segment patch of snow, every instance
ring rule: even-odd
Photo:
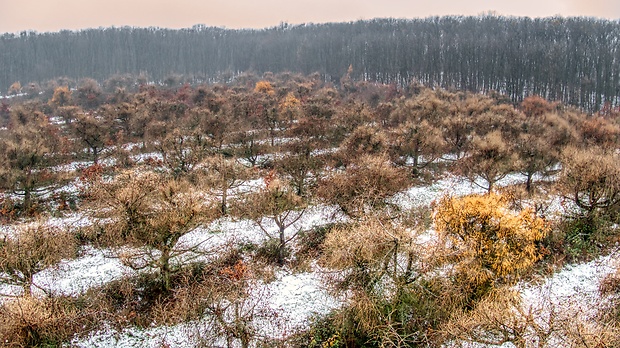
[[[258,155],[256,160],[255,162],[257,166],[259,166],[264,163],[276,158],[277,158],[277,156],[273,154],[265,154],[263,155]],[[247,167],[252,167],[252,165],[248,159],[244,158],[238,158],[237,161],[243,165]]]
[[[261,189],[265,188],[265,183],[263,177],[258,179],[250,180],[242,182],[240,185],[230,189],[228,193],[231,198],[236,196],[254,192]]]
[[[448,194],[452,195],[461,196],[476,193],[483,193],[486,191],[473,184],[466,178],[460,176],[448,175],[447,177],[437,181],[428,186],[416,186],[397,194],[390,199],[391,202],[397,204],[402,210],[409,210],[418,207],[431,205],[432,202]]]
[[[216,220],[207,226],[200,227],[180,238],[176,248],[188,248],[197,245],[201,245],[201,249],[206,250],[216,250],[226,245],[245,243],[260,244],[268,238],[264,231],[253,221],[245,219],[237,220],[227,217]],[[318,205],[307,208],[301,219],[287,228],[287,235],[299,231],[303,231],[335,222],[343,221],[347,218],[340,213],[335,206]],[[276,236],[278,228],[272,220],[264,218],[263,222],[263,226],[271,235]]]
[[[267,298],[263,305],[272,312],[277,314],[276,322],[266,323],[258,323],[259,333],[263,336],[274,338],[284,338],[293,333],[309,327],[309,319],[316,315],[325,315],[332,310],[341,306],[343,302],[331,296],[325,288],[318,272],[291,274],[281,271],[276,276],[276,280],[263,286],[258,293],[267,293]]]
[[[602,301],[599,291],[599,285],[604,278],[615,271],[618,266],[620,251],[616,252],[582,264],[568,265],[561,270],[539,284],[534,285],[528,284],[521,284],[520,289],[524,308],[543,308],[547,311],[553,310],[565,313],[574,313],[585,319],[590,319],[596,315],[596,311]]]
[[[120,331],[110,327],[101,330],[81,339],[74,339],[69,346],[86,348],[95,347],[106,347],[129,348],[146,347],[144,348],[176,347],[181,348],[188,347],[195,347],[199,341],[199,334],[202,328],[199,323],[193,322],[170,327],[162,327],[143,329],[132,327],[126,328]]]
[[[59,217],[49,217],[45,219],[7,224],[0,225],[0,236],[5,236],[9,237],[14,234],[23,229],[32,228],[43,225],[53,228],[62,229],[67,229],[72,230],[90,226],[93,224],[91,218],[79,212],[75,212]]]
[[[16,94],[7,95],[3,96],[0,96],[0,99],[10,99],[25,96],[28,94],[26,93],[18,93]]]
[[[23,290],[22,287],[16,285],[12,285],[1,283],[0,284],[0,304],[1,304],[13,297],[21,296],[23,294]]]
[[[75,161],[70,163],[56,166],[50,168],[51,171],[56,172],[73,172],[84,169],[88,167],[94,163],[91,161]]]
[[[416,207],[429,206],[432,202],[437,200],[446,195],[459,196],[463,196],[471,194],[483,194],[487,192],[483,187],[487,184],[481,180],[476,181],[477,184],[472,183],[468,178],[449,174],[430,185],[426,186],[415,186],[408,189],[393,196],[389,201],[397,205],[404,210],[409,210]],[[516,173],[512,173],[497,182],[496,187],[502,187],[525,183],[526,179],[523,175]],[[533,179],[536,181],[544,180],[544,176],[537,176]]]
[[[280,271],[276,276],[276,280],[267,284],[257,283],[251,291],[252,295],[250,299],[249,310],[255,311],[254,320],[251,324],[256,330],[256,338],[284,338],[299,329],[308,327],[310,318],[316,314],[326,314],[331,310],[340,306],[341,302],[331,297],[323,287],[320,279],[317,273],[310,273],[290,274],[285,271]],[[173,347],[193,347],[203,345],[214,347],[226,347],[225,339],[221,332],[218,338],[211,325],[210,318],[206,317],[202,320],[168,326],[159,326],[145,329],[133,328],[126,328],[121,331],[108,327],[82,338],[75,338],[71,343],[71,347],[159,347],[166,345]]]
[[[47,226],[66,229],[77,229],[85,227],[89,227],[93,225],[92,218],[80,212],[76,212],[60,217],[51,217],[44,222]]]
[[[141,149],[143,148],[143,144],[141,143],[127,143],[122,145],[122,149],[132,152],[134,149]]]
[[[83,256],[73,260],[69,260],[61,261],[58,265],[35,274],[34,279],[34,283],[46,291],[56,295],[78,295],[83,293],[90,288],[103,285],[114,280],[120,279],[125,276],[133,274],[133,270],[123,265],[113,252],[106,250],[100,250],[88,247],[83,250]]]
[[[49,117],[49,120],[50,124],[59,125],[65,124],[66,123],[64,119],[62,117],[56,116],[51,116],[53,117]]]
[[[516,346],[511,342],[507,342],[501,345],[484,344],[473,342],[460,341],[458,342],[451,342],[444,346],[444,347],[457,348],[455,347],[462,348],[516,348]]]
[[[138,163],[142,163],[146,161],[148,159],[163,161],[163,155],[159,152],[151,152],[149,153],[142,153],[134,155],[131,155],[130,158],[134,161]]]

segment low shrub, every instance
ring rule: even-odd
[[[39,222],[31,226],[26,227],[10,236],[5,236],[0,241],[0,281],[13,285],[21,286],[25,294],[29,295],[34,284],[33,279],[35,274],[50,266],[54,265],[64,259],[77,257],[77,244],[74,235],[70,232],[46,226]]]
[[[76,299],[62,297],[38,299],[30,296],[23,296],[6,302],[0,305],[0,345],[11,348],[24,347],[57,347],[75,335],[86,332],[94,327],[96,321],[96,312],[87,307],[83,307]]]
[[[333,223],[323,226],[317,226],[309,230],[300,232],[298,236],[297,249],[295,255],[294,266],[298,268],[303,268],[321,256],[323,252],[323,244],[328,234],[334,229],[343,227],[343,225],[338,223]]]
[[[288,259],[291,255],[290,248],[286,247],[281,252],[280,247],[280,242],[278,238],[268,238],[265,242],[257,247],[255,253],[255,257],[260,261],[270,264],[278,264],[282,258],[284,260]]]

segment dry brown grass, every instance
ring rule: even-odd
[[[449,347],[456,347],[465,342],[470,342],[486,345],[499,345],[510,343],[519,348],[532,347],[598,347],[602,348],[617,347],[620,342],[620,332],[616,325],[585,319],[583,313],[576,313],[556,310],[555,305],[551,303],[545,303],[535,307],[523,305],[519,294],[512,289],[502,288],[495,291],[482,299],[472,310],[453,313],[452,319],[443,326],[442,330]]]
[[[30,294],[33,283],[34,274],[67,258],[74,258],[77,254],[77,244],[75,236],[70,232],[56,228],[45,226],[42,222],[38,222],[21,229],[13,235],[5,236],[0,241],[0,282],[21,286],[26,294]]]
[[[75,335],[85,332],[92,328],[96,321],[97,312],[85,307],[81,307],[75,300],[68,298],[48,298],[40,299],[28,296],[23,296],[9,301],[0,306],[0,336],[2,340],[0,344],[5,347],[26,347],[49,346],[58,346]]]

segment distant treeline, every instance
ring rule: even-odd
[[[587,18],[554,18],[537,19],[493,16],[463,17],[450,16],[408,20],[380,19],[347,23],[309,24],[293,26],[285,24],[264,30],[234,30],[201,26],[178,30],[154,28],[111,28],[38,34],[39,33],[4,34],[0,39],[0,91],[4,94],[14,82],[20,81],[23,87],[32,82],[40,84],[60,76],[76,79],[90,77],[102,81],[115,74],[146,75],[151,81],[162,81],[175,74],[190,76],[197,82],[221,81],[247,71],[258,73],[291,71],[309,74],[317,72],[327,80],[338,83],[352,66],[349,76],[353,79],[405,85],[417,81],[426,85],[488,92],[495,91],[506,94],[516,103],[533,94],[596,111],[608,102],[613,106],[620,104],[620,22]]]

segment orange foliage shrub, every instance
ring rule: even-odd
[[[270,95],[274,95],[275,93],[273,87],[270,82],[266,81],[260,81],[256,83],[254,91],[257,93],[264,93]]]
[[[495,194],[473,195],[461,197],[445,197],[436,205],[434,220],[436,228],[449,251],[448,261],[454,263],[457,278],[476,292],[482,289],[487,289],[497,282],[510,282],[516,280],[515,276],[527,270],[542,257],[544,251],[538,245],[549,231],[549,225],[541,218],[536,216],[532,210],[527,209],[517,212],[509,210],[507,201],[503,196]]]
[[[49,103],[52,106],[56,106],[60,107],[65,106],[71,103],[72,97],[71,98],[72,93],[67,86],[62,86],[64,87],[59,87],[55,89],[52,97]]]
[[[546,113],[551,112],[555,106],[543,98],[539,96],[530,96],[524,99],[521,103],[521,109],[527,116],[532,117],[537,117],[541,116]]]

